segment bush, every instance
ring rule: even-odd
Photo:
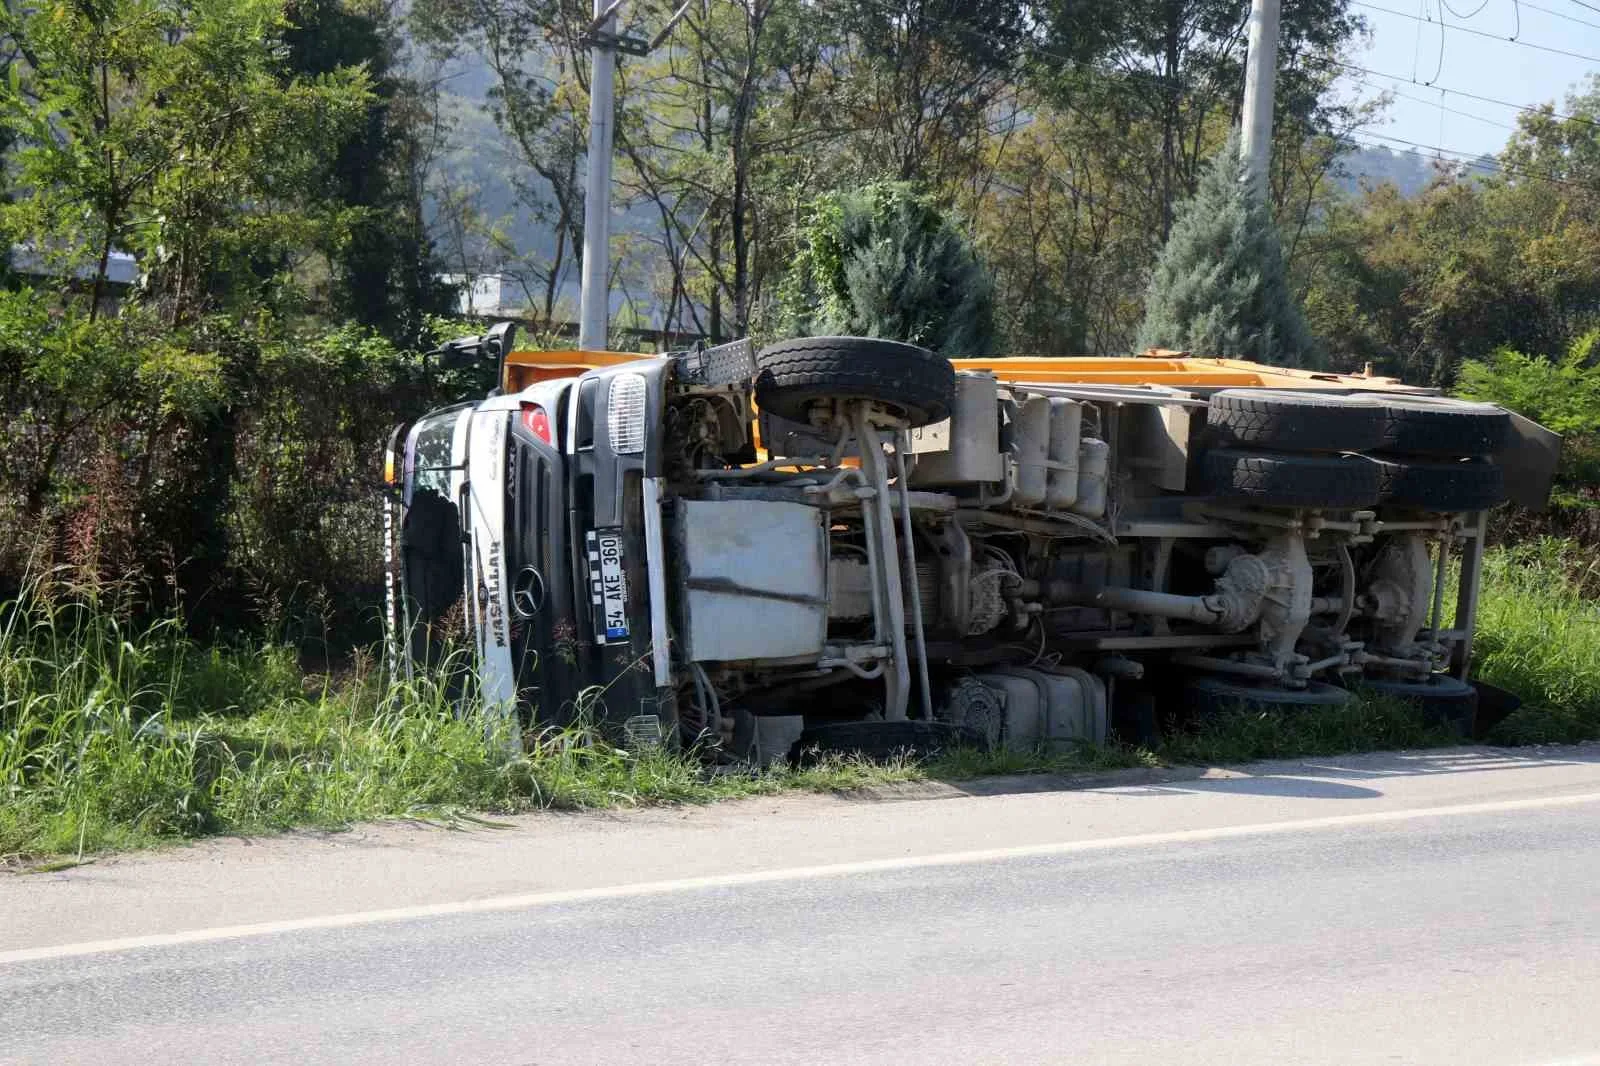
[[[1562,459],[1557,475],[1556,502],[1560,504],[1594,503],[1594,489],[1600,481],[1600,329],[1582,334],[1559,359],[1532,356],[1505,347],[1496,351],[1486,360],[1463,363],[1456,393],[1464,398],[1496,403],[1528,417],[1563,436]]]
[[[24,568],[70,564],[81,583],[124,586],[150,618],[179,611],[196,633],[271,634],[311,645],[345,648],[375,637],[381,586],[381,459],[386,439],[397,423],[489,387],[468,372],[442,369],[419,352],[400,349],[371,331],[352,326],[289,325],[269,316],[244,321],[217,314],[171,329],[137,304],[91,319],[80,304],[28,289],[0,293],[0,380],[13,383],[0,397],[0,596],[16,594]]]
[[[992,282],[968,240],[944,215],[932,199],[904,183],[882,183],[821,197],[801,235],[799,257],[784,283],[779,309],[779,330],[785,335],[849,335],[879,337],[917,344],[951,357],[992,355],[996,344]]]

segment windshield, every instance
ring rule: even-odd
[[[463,412],[464,407],[454,407],[439,412],[419,421],[412,432],[412,441],[408,457],[408,479],[406,497],[408,504],[418,488],[428,489],[449,499],[453,441],[457,425]]]

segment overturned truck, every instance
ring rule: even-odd
[[[593,352],[516,352],[506,327],[449,346],[456,357],[499,360],[501,384],[489,398],[436,411],[395,431],[388,458],[389,616],[394,667],[410,671],[463,637],[474,658],[461,698],[531,729],[585,718],[632,743],[693,745],[712,758],[763,761],[808,749],[877,753],[955,741],[1022,747],[1150,736],[1161,713],[1198,716],[1231,706],[1314,709],[1342,704],[1361,686],[1419,703],[1440,718],[1469,728],[1478,695],[1468,682],[1487,511],[1508,499],[1539,507],[1547,496],[1560,438],[1499,407],[1455,401],[1384,378],[1311,373],[1161,352],[1134,359],[947,360],[915,346],[870,338],[804,337],[754,351],[748,341],[655,357]]]

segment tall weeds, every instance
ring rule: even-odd
[[[75,854],[219,832],[249,832],[395,816],[451,817],[456,811],[599,807],[654,802],[698,802],[796,787],[838,789],[920,777],[1241,759],[1444,742],[1398,709],[1365,704],[1335,716],[1296,722],[1256,716],[1202,736],[1177,736],[1156,753],[1104,748],[1049,757],[957,753],[930,767],[833,761],[801,771],[710,773],[694,759],[663,750],[623,751],[583,726],[525,737],[523,754],[510,757],[481,717],[460,714],[446,685],[434,676],[390,684],[363,655],[338,679],[303,674],[291,650],[273,645],[201,646],[175,620],[136,626],[98,591],[36,581],[16,600],[0,605],[0,855]],[[1567,542],[1547,540],[1488,554],[1477,641],[1478,674],[1522,696],[1526,705],[1499,726],[1493,739],[1508,743],[1563,742],[1600,738],[1600,599],[1600,565]]]
[[[505,744],[484,741],[498,726],[459,711],[440,679],[389,683],[362,656],[340,680],[303,677],[288,649],[270,646],[200,647],[174,621],[136,628],[92,595],[68,594],[35,582],[20,599],[0,607],[0,854],[77,853],[223,831],[248,832],[302,825],[331,826],[385,816],[440,817],[461,810],[607,806],[652,801],[699,801],[780,787],[756,776],[709,779],[694,762],[665,751],[628,752],[614,747],[583,727],[528,737],[526,754],[508,758]]]

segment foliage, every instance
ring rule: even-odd
[[[146,276],[147,295],[170,323],[181,324],[235,294],[254,295],[286,266],[286,258],[312,236],[338,229],[344,220],[315,202],[312,183],[327,137],[336,138],[358,118],[370,91],[365,73],[349,67],[312,78],[289,78],[279,48],[283,19],[278,0],[189,0],[181,5],[147,0],[117,0],[103,4],[7,8],[0,32],[29,62],[11,67],[13,81],[0,92],[0,119],[16,138],[14,181],[29,192],[6,204],[0,227],[66,276],[82,271],[89,279],[89,317],[100,314],[107,292],[107,260],[115,249],[137,254]]]
[[[420,88],[398,71],[402,58],[392,15],[385,8],[336,0],[291,0],[283,36],[287,67],[298,74],[321,77],[356,69],[364,71],[372,88],[360,120],[336,138],[317,181],[345,211],[345,229],[321,247],[333,267],[328,301],[363,327],[375,329],[401,345],[417,345],[426,330],[426,315],[446,312],[454,302],[454,288],[440,282],[441,266],[424,218],[424,175],[429,149],[424,137],[430,121]]]
[[[840,789],[910,778],[915,768],[833,760],[806,771],[708,776],[694,760],[666,751],[629,752],[614,747],[582,726],[529,736],[525,755],[507,758],[503,746],[483,743],[498,727],[456,709],[441,679],[426,676],[407,683],[384,683],[361,656],[341,679],[302,676],[289,649],[270,644],[199,646],[172,620],[142,626],[128,621],[115,602],[91,587],[66,587],[53,578],[31,584],[22,599],[0,604],[0,862],[21,855],[85,852],[218,832],[261,832],[303,825],[336,826],[386,816],[449,818],[467,810],[559,809],[705,801],[798,787]]]
[[[904,183],[883,183],[821,198],[805,228],[800,250],[783,297],[779,327],[789,335],[854,335],[884,337],[918,344],[953,357],[990,355],[995,349],[992,283],[966,237],[944,216],[932,199]]]
[[[1461,738],[1443,727],[1429,725],[1417,709],[1402,702],[1359,697],[1343,707],[1319,709],[1314,713],[1277,712],[1242,709],[1227,711],[1197,725],[1193,732],[1174,732],[1161,747],[1163,757],[1175,763],[1210,765],[1318,755],[1347,754],[1368,751],[1447,746],[1461,743]]]
[[[94,5],[8,6],[0,20],[10,77],[0,89],[0,126],[13,142],[0,209],[0,239],[21,242],[33,272],[0,290],[0,587],[13,587],[27,558],[71,563],[88,580],[127,583],[157,615],[177,606],[197,629],[247,626],[266,613],[329,611],[350,632],[376,579],[371,492],[383,436],[403,413],[455,394],[419,357],[358,326],[329,325],[317,317],[331,276],[340,311],[417,343],[430,340],[429,297],[406,287],[406,274],[435,283],[423,240],[408,242],[397,200],[395,86],[376,61],[387,55],[375,17],[327,6],[293,12],[329,31],[310,41],[277,0],[112,0]],[[112,280],[111,259],[122,252],[134,255],[141,277],[132,287]]]
[[[1456,393],[1465,398],[1495,403],[1517,412],[1562,435],[1562,458],[1557,473],[1558,492],[1571,496],[1591,492],[1600,478],[1600,357],[1600,330],[1591,330],[1574,341],[1560,358],[1533,357],[1506,347],[1495,351],[1485,360],[1468,361],[1461,368]]]
[[[1181,206],[1150,283],[1138,346],[1189,350],[1201,355],[1251,358],[1266,364],[1296,366],[1313,364],[1318,357],[1300,310],[1289,291],[1275,227],[1268,209],[1243,180],[1237,140],[1232,137],[1203,173],[1195,195]]]
[[[846,0],[820,5],[791,0],[696,1],[672,33],[646,58],[623,57],[617,78],[617,227],[613,232],[613,290],[672,332],[721,340],[770,327],[798,249],[795,241],[819,197],[878,181],[911,180],[957,214],[996,278],[996,318],[1010,351],[1125,353],[1133,343],[1147,271],[1171,224],[1173,205],[1192,192],[1201,164],[1221,143],[1238,107],[1248,3],[1236,0],[1119,4],[980,2],[969,0]],[[540,317],[551,315],[582,237],[577,160],[585,148],[588,8],[554,0],[419,0],[412,20],[419,34],[470,78],[491,71],[486,95],[465,91],[455,106],[469,113],[486,103],[498,125],[459,155],[459,179],[441,199],[443,224],[452,234],[478,228],[476,269],[536,274],[547,287],[528,286]],[[1316,0],[1284,12],[1271,188],[1290,258],[1331,193],[1340,135],[1371,117],[1343,104],[1331,88],[1340,55],[1363,29],[1346,0]],[[497,225],[493,208],[469,226],[457,190],[482,190],[487,204],[507,169],[527,226]],[[630,6],[628,32],[650,38],[664,13]]]
[[[1600,142],[1600,92],[1592,82],[1563,105],[1570,118],[1557,119],[1545,109],[1525,114],[1498,162],[1500,173],[1479,168],[1442,178],[1417,198],[1402,197],[1392,186],[1380,186],[1354,202],[1331,207],[1319,232],[1310,237],[1298,271],[1310,322],[1334,354],[1337,368],[1358,368],[1363,362],[1418,383],[1449,386],[1463,360],[1487,360],[1500,347],[1526,353],[1557,353],[1600,322]]]

